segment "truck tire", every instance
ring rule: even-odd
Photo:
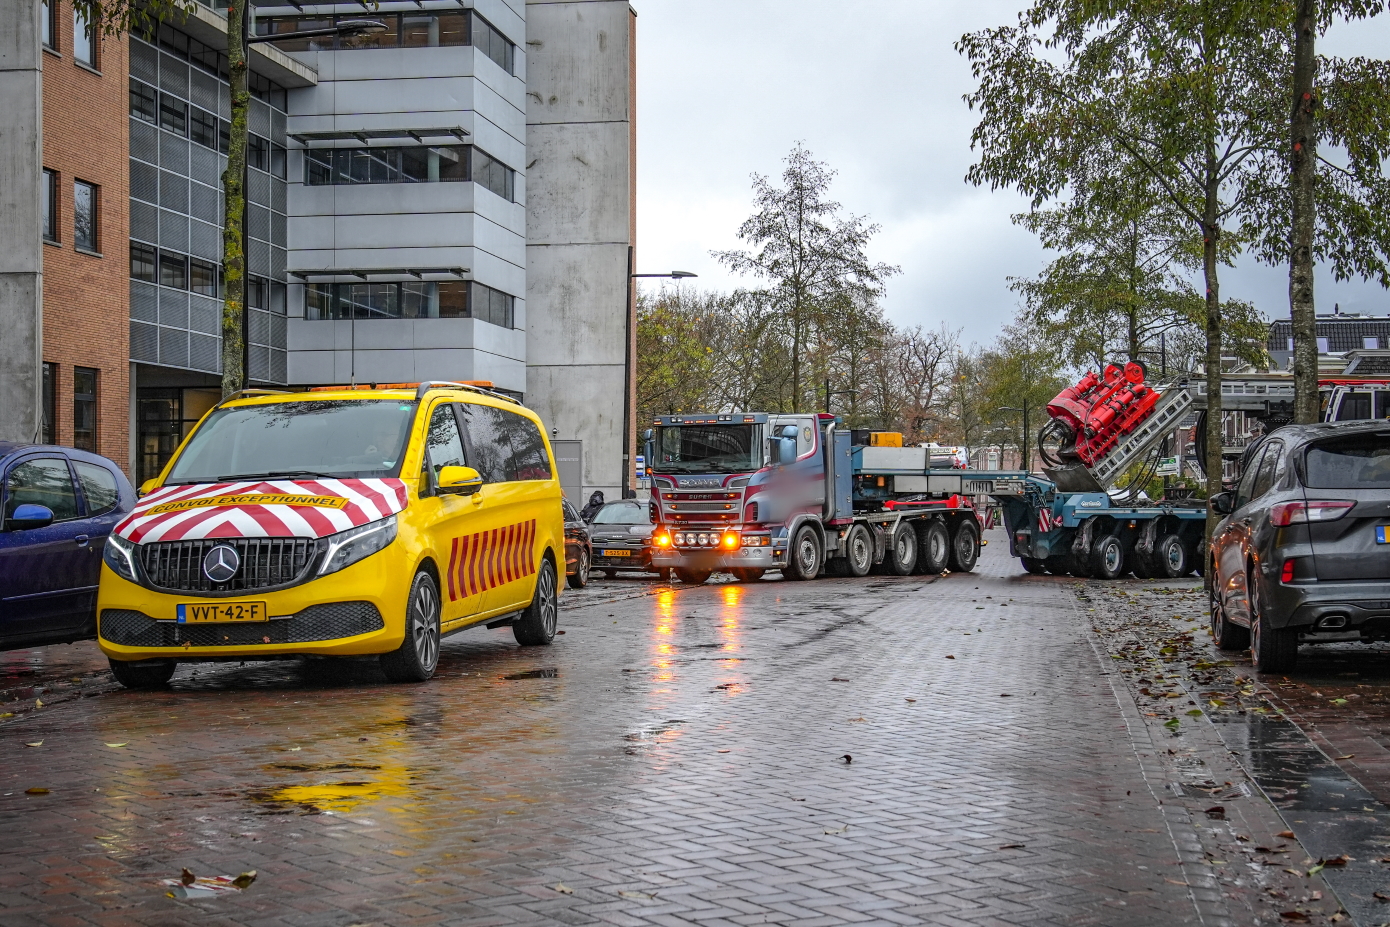
[[[1033,575],[1043,575],[1046,571],[1046,565],[1044,560],[1025,556],[1020,558],[1020,562],[1027,573]]]
[[[1123,575],[1126,570],[1125,545],[1118,536],[1111,534],[1102,534],[1096,538],[1092,545],[1089,566],[1089,573],[1093,578],[1111,580]]]
[[[1154,570],[1151,557],[1144,554],[1139,545],[1137,544],[1129,550],[1129,564],[1132,574],[1137,578],[1144,579],[1153,578],[1157,575]]]
[[[1169,533],[1159,537],[1154,547],[1154,554],[1151,562],[1152,568],[1150,575],[1156,578],[1180,578],[1191,572],[1188,549],[1177,535]]]
[[[730,573],[741,583],[754,582],[760,580],[764,573],[764,570],[755,568],[731,568]]]
[[[917,551],[916,573],[934,575],[939,574],[947,568],[951,555],[951,546],[949,534],[944,523],[938,518],[931,518],[923,522],[919,522],[916,529]]]
[[[845,555],[842,559],[848,576],[859,577],[867,576],[873,567],[874,541],[867,527],[862,524],[854,524],[846,534],[844,547]]]
[[[916,569],[919,558],[919,547],[917,533],[912,524],[902,521],[898,525],[889,540],[888,548],[885,552],[883,562],[884,572],[890,575],[904,576],[911,575]]]
[[[1297,661],[1298,633],[1296,628],[1273,628],[1262,604],[1258,578],[1252,571],[1248,581],[1248,589],[1251,624],[1251,655],[1255,670],[1260,673],[1288,673],[1294,669]]]
[[[811,580],[819,575],[824,559],[824,554],[817,532],[808,524],[803,524],[795,533],[788,551],[787,564],[783,571],[784,578],[791,580]]]
[[[692,570],[676,567],[674,570],[676,576],[683,584],[695,586],[704,584],[712,574],[707,570]]]
[[[960,518],[951,534],[949,566],[952,571],[967,573],[973,570],[977,562],[980,548],[980,532],[974,518]]]

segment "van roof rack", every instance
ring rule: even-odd
[[[286,390],[251,388],[236,391],[221,399],[214,407],[214,409],[219,408],[232,401],[245,398],[264,395],[288,394],[292,391]]]
[[[472,381],[466,382],[444,381],[424,381],[419,384],[416,391],[416,397],[417,401],[424,398],[427,392],[433,389],[456,389],[470,391],[512,403],[521,406],[520,400],[489,388],[493,384],[489,381]]]

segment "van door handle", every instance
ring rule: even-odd
[[[75,536],[74,540],[79,547],[87,547],[90,540],[90,535],[81,535]]]

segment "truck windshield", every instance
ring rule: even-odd
[[[752,424],[732,425],[691,425],[662,427],[658,432],[657,445],[657,457],[652,469],[658,472],[751,472],[762,467],[762,452],[760,436],[760,426]]]
[[[215,412],[199,427],[172,467],[166,485],[264,479],[360,478],[397,476],[416,408],[414,401],[388,400],[323,400],[226,407]]]

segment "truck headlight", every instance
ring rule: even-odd
[[[103,550],[103,561],[115,573],[128,581],[137,582],[137,572],[135,560],[135,544],[118,536],[113,533],[107,537]]]
[[[397,516],[393,514],[386,518],[332,535],[324,539],[325,548],[317,575],[321,576],[341,570],[383,549],[397,537]]]

